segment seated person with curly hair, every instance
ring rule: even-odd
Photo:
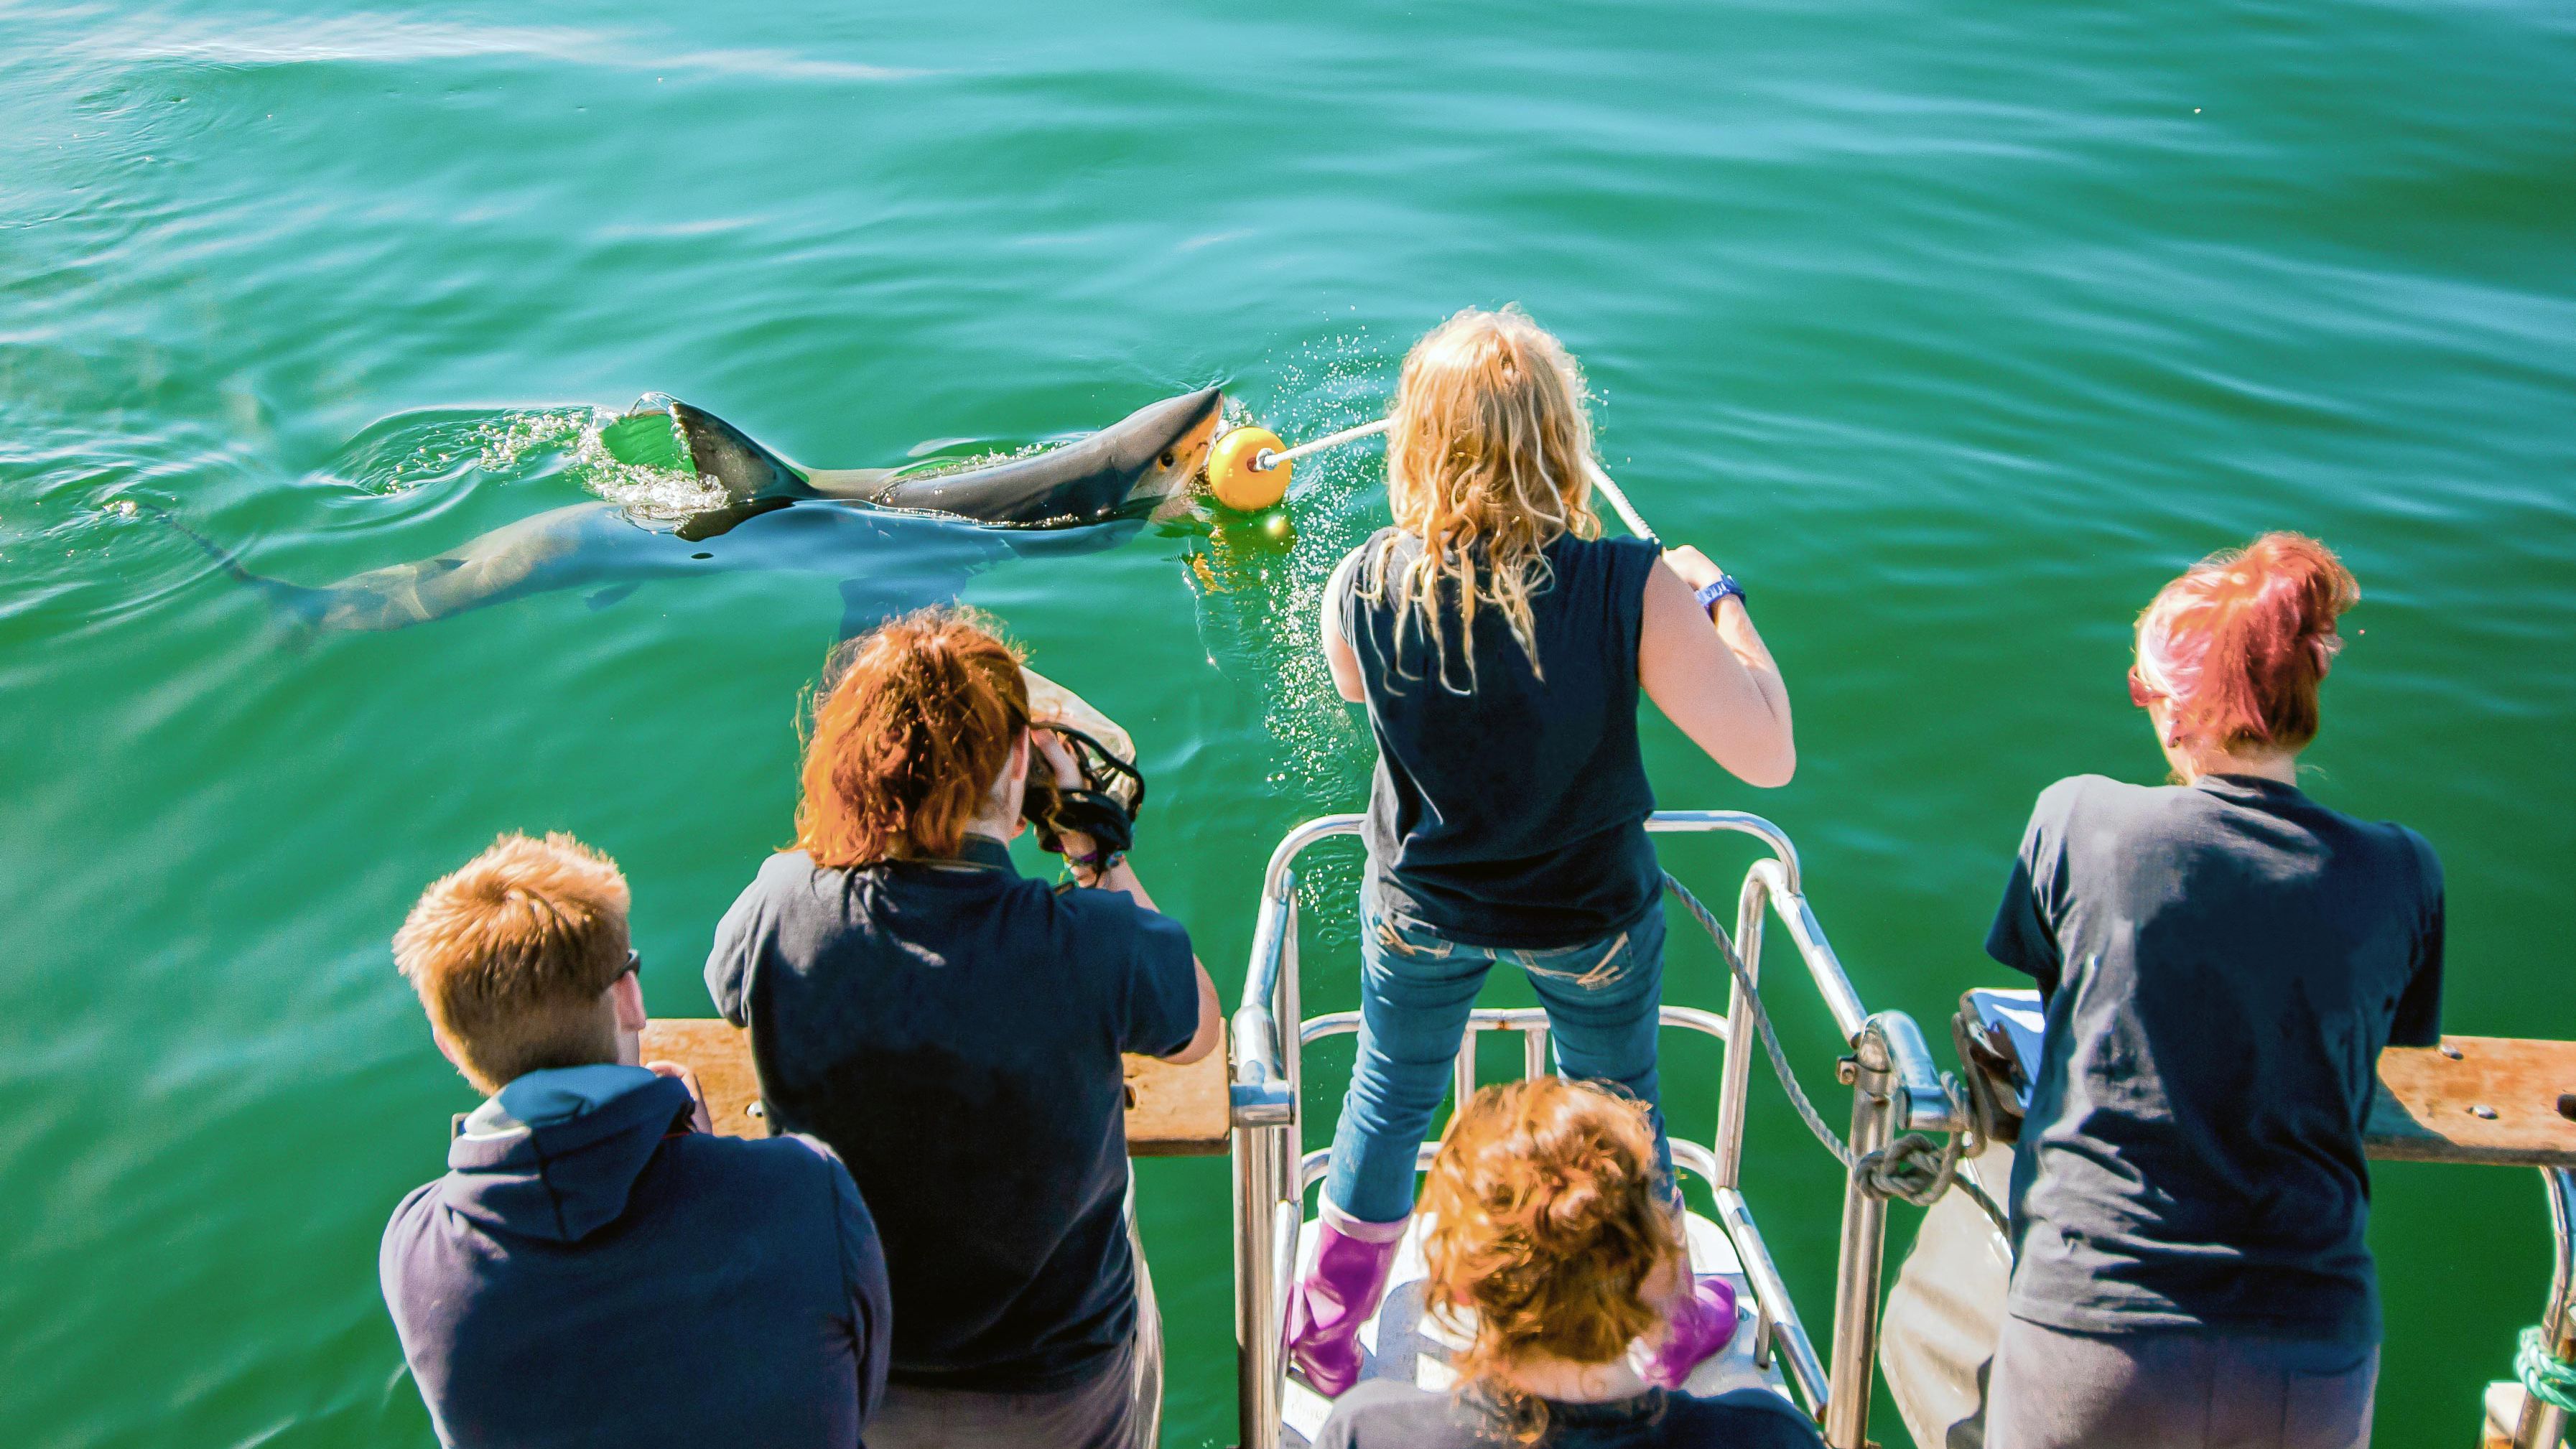
[[[1746,1389],[1704,1398],[1649,1385],[1633,1366],[1668,1333],[1669,1308],[1690,1286],[1679,1219],[1670,1211],[1657,1168],[1654,1130],[1643,1105],[1596,1084],[1544,1077],[1483,1089],[1451,1123],[1423,1188],[1429,1308],[1469,1321],[1474,1343],[1455,1361],[1461,1379],[1454,1393],[1434,1393],[1389,1380],[1365,1382],[1341,1398],[1317,1437],[1317,1449],[1466,1449],[1497,1444],[1568,1449],[1814,1449],[1823,1441],[1807,1418],[1769,1390]]]

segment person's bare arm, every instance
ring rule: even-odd
[[[1790,703],[1785,683],[1740,598],[1721,599],[1714,622],[1695,602],[1695,590],[1719,577],[1719,569],[1694,547],[1668,550],[1646,583],[1639,649],[1640,683],[1661,710],[1716,762],[1751,785],[1768,788],[1786,785],[1795,773],[1796,757]]]
[[[1344,701],[1365,703],[1363,682],[1357,657],[1341,628],[1341,600],[1351,584],[1351,577],[1361,556],[1356,549],[1337,568],[1329,580],[1323,594],[1320,635],[1323,652],[1337,690]]]
[[[1077,885],[1125,893],[1141,908],[1161,914],[1128,860],[1121,858],[1105,870],[1090,871],[1075,860],[1097,856],[1097,843],[1083,831],[1061,831],[1060,840]],[[1197,979],[1199,1016],[1194,1035],[1180,1051],[1159,1059],[1177,1065],[1189,1065],[1207,1056],[1214,1049],[1222,1030],[1222,1010],[1213,982],[1202,961],[1192,956]],[[1046,763],[1053,768],[1060,787],[1069,789],[1079,784],[1079,775],[1063,742],[1041,726],[1032,730],[1031,738]]]

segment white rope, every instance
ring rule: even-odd
[[[1257,471],[1269,471],[1277,466],[1317,452],[1383,433],[1391,426],[1391,418],[1336,432],[1286,450],[1264,449],[1255,454],[1251,464]],[[1585,467],[1593,487],[1605,495],[1632,534],[1660,546],[1659,538],[1619,487],[1595,461],[1585,458]]]
[[[1391,418],[1382,420],[1337,432],[1295,447],[1277,451],[1263,449],[1254,456],[1253,466],[1257,471],[1269,471],[1282,463],[1291,462],[1312,453],[1385,432],[1391,425]]]
[[[1615,509],[1633,535],[1661,547],[1660,539],[1630,502],[1621,489],[1596,462],[1586,457],[1585,466],[1593,486],[1607,496]]]

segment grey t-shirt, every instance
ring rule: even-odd
[[[2369,1187],[2361,1140],[2383,1046],[2438,1041],[2444,887],[2431,847],[2404,826],[2355,820],[2317,804],[2292,786],[2249,776],[2213,776],[2186,787],[2144,787],[2083,775],[2060,781],[2041,794],[1986,946],[1994,959],[2036,977],[2047,1003],[2047,1035],[2013,1177],[2014,1269],[2008,1311],[2034,1323],[2087,1332],[2213,1326],[2305,1339],[2374,1344],[2381,1333],[2374,1270],[2365,1242]]]

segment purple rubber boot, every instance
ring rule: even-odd
[[[1321,1204],[1316,1229],[1319,1238],[1311,1265],[1293,1287],[1286,1321],[1286,1349],[1289,1359],[1324,1397],[1338,1397],[1357,1383],[1362,1361],[1356,1335],[1380,1304],[1406,1220],[1375,1224],[1351,1218],[1327,1201]]]
[[[1694,1368],[1726,1347],[1737,1325],[1735,1292],[1724,1280],[1714,1277],[1697,1278],[1691,1292],[1677,1299],[1670,1313],[1667,1332],[1662,1342],[1646,1354],[1639,1373],[1650,1385],[1678,1390]]]

